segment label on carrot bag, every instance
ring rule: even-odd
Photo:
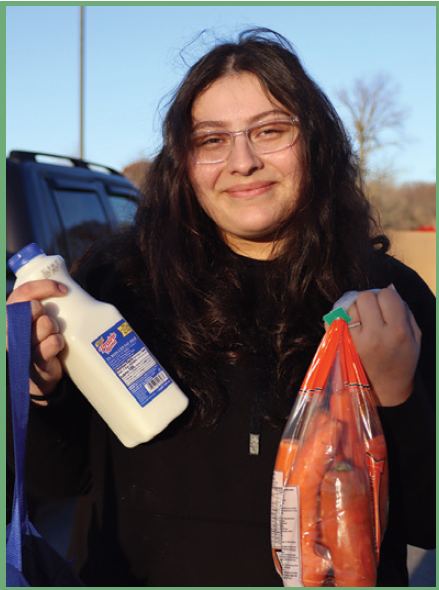
[[[171,379],[158,363],[126,321],[121,320],[91,343],[95,349],[105,361],[136,400],[141,407],[145,406],[172,383]]]
[[[271,540],[272,552],[277,572],[282,576],[281,531],[281,518],[282,508],[283,486],[283,472],[275,469],[273,473],[272,487],[271,510]]]
[[[302,565],[301,567],[300,534],[300,503],[299,490],[298,486],[286,486],[283,490],[281,525],[281,558],[283,585],[286,587],[303,587],[301,577]]]

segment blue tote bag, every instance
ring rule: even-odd
[[[7,305],[9,356],[8,354],[15,461],[15,482],[11,523],[7,526],[6,537],[7,541],[6,552],[6,587],[32,586],[39,587],[67,587],[84,586],[72,568],[70,563],[58,554],[40,535],[29,520],[26,502],[24,473],[26,440],[29,409],[29,377],[31,336],[31,310],[29,301]]]

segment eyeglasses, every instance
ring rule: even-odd
[[[236,136],[245,135],[249,144],[256,154],[267,154],[277,152],[289,147],[296,141],[299,132],[297,119],[277,119],[250,126],[245,130],[235,132],[221,131],[195,132],[191,136],[191,155],[196,164],[214,164],[227,161],[230,155]]]

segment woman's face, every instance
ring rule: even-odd
[[[299,193],[302,175],[300,137],[292,145],[278,152],[260,155],[255,153],[248,143],[245,135],[237,135],[228,161],[214,164],[196,164],[192,157],[188,157],[188,174],[199,202],[206,213],[217,225],[225,242],[236,252],[250,257],[264,259],[270,255],[273,244],[273,237],[278,227],[294,211]],[[254,74],[247,73],[228,75],[217,80],[195,99],[192,112],[193,131],[240,131],[261,121],[290,118],[295,115],[272,97]]]

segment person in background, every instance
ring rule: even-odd
[[[275,457],[284,426],[306,372],[324,332],[323,316],[346,290],[362,291],[349,313],[355,326],[350,331],[373,389],[388,446],[390,477],[389,519],[382,546],[377,585],[407,586],[406,544],[432,549],[435,543],[435,297],[415,272],[388,255],[389,240],[383,235],[363,191],[358,162],[339,117],[324,93],[305,71],[289,41],[272,31],[258,29],[243,32],[235,42],[221,42],[191,67],[174,96],[163,125],[163,146],[149,169],[133,229],[96,246],[74,272],[75,279],[96,298],[114,304],[191,400],[188,409],[154,440],[130,449],[122,445],[65,374],[57,356],[65,345],[56,322],[44,314],[42,298],[66,295],[62,286],[50,280],[21,285],[7,301],[31,300],[34,320],[31,394],[41,396],[31,404],[27,473],[30,494],[41,501],[78,497],[69,553],[86,586],[282,586],[273,564],[270,546],[270,492]]]

